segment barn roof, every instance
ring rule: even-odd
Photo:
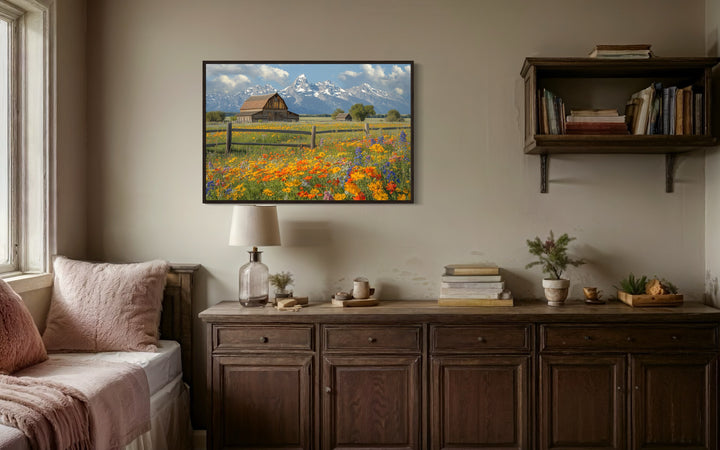
[[[257,113],[261,113],[263,111],[260,109],[254,109],[250,110],[242,110],[236,115],[243,116],[247,116],[252,115]]]
[[[241,111],[250,110],[263,110],[270,99],[276,96],[284,103],[284,99],[283,101],[277,92],[273,94],[251,96],[244,102],[240,109]]]

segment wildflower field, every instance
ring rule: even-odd
[[[230,154],[225,154],[226,129],[218,126],[216,132],[209,123],[207,126],[205,157],[205,201],[261,201],[270,202],[293,201],[381,201],[411,202],[412,178],[412,145],[410,128],[398,129],[382,129],[407,126],[407,123],[376,123],[371,125],[370,136],[366,135],[358,123],[319,122],[305,123],[301,122],[292,124],[279,122],[269,123],[235,124],[233,128],[268,130],[274,131],[232,132],[232,144]],[[317,132],[316,148],[287,146],[282,144],[309,144],[311,136],[282,133],[278,131],[310,131],[314,124]],[[337,132],[323,134],[324,130],[341,130]],[[236,143],[250,143],[262,145],[240,145]]]

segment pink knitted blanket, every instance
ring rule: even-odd
[[[87,399],[84,394],[69,386],[47,380],[0,375],[0,422],[19,429],[26,435],[32,449],[83,449],[90,448],[89,417],[87,406]]]
[[[29,421],[21,416],[17,401],[13,406],[4,405],[0,400],[0,422],[18,428],[28,436],[33,449],[75,449],[113,450],[121,448],[143,433],[150,429],[150,394],[146,375],[140,366],[128,363],[116,363],[92,361],[83,364],[71,363],[51,358],[49,360],[18,372],[12,376],[4,376],[3,379],[15,379],[14,384],[5,384],[0,381],[0,392],[13,391],[18,383],[32,384],[32,392],[36,393],[35,386],[58,390],[56,394],[42,394],[31,402],[40,410],[29,415],[41,415],[45,418]],[[52,408],[45,404],[47,399],[52,400],[53,396],[58,398]],[[83,413],[72,411],[84,408],[85,424],[81,425]],[[82,428],[83,432],[73,430]],[[49,441],[51,446],[45,446]]]

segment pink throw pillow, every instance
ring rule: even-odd
[[[157,351],[158,331],[164,289],[168,267],[167,262],[158,260],[141,263],[127,264],[93,263],[73,260],[63,257],[57,257],[54,262],[54,282],[50,306],[43,340],[48,351],[81,351],[90,352],[113,351]]]
[[[0,374],[9,374],[22,369],[44,361],[48,358],[45,347],[31,315],[21,298],[5,281],[0,279]]]

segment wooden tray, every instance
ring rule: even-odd
[[[365,299],[360,299],[338,300],[332,297],[331,302],[333,306],[348,307],[374,306],[379,304],[379,300],[373,297]]]
[[[673,294],[651,295],[646,294],[632,295],[622,291],[618,291],[618,298],[623,302],[634,307],[651,307],[656,306],[660,307],[665,306],[675,306],[683,304],[683,294]]]

